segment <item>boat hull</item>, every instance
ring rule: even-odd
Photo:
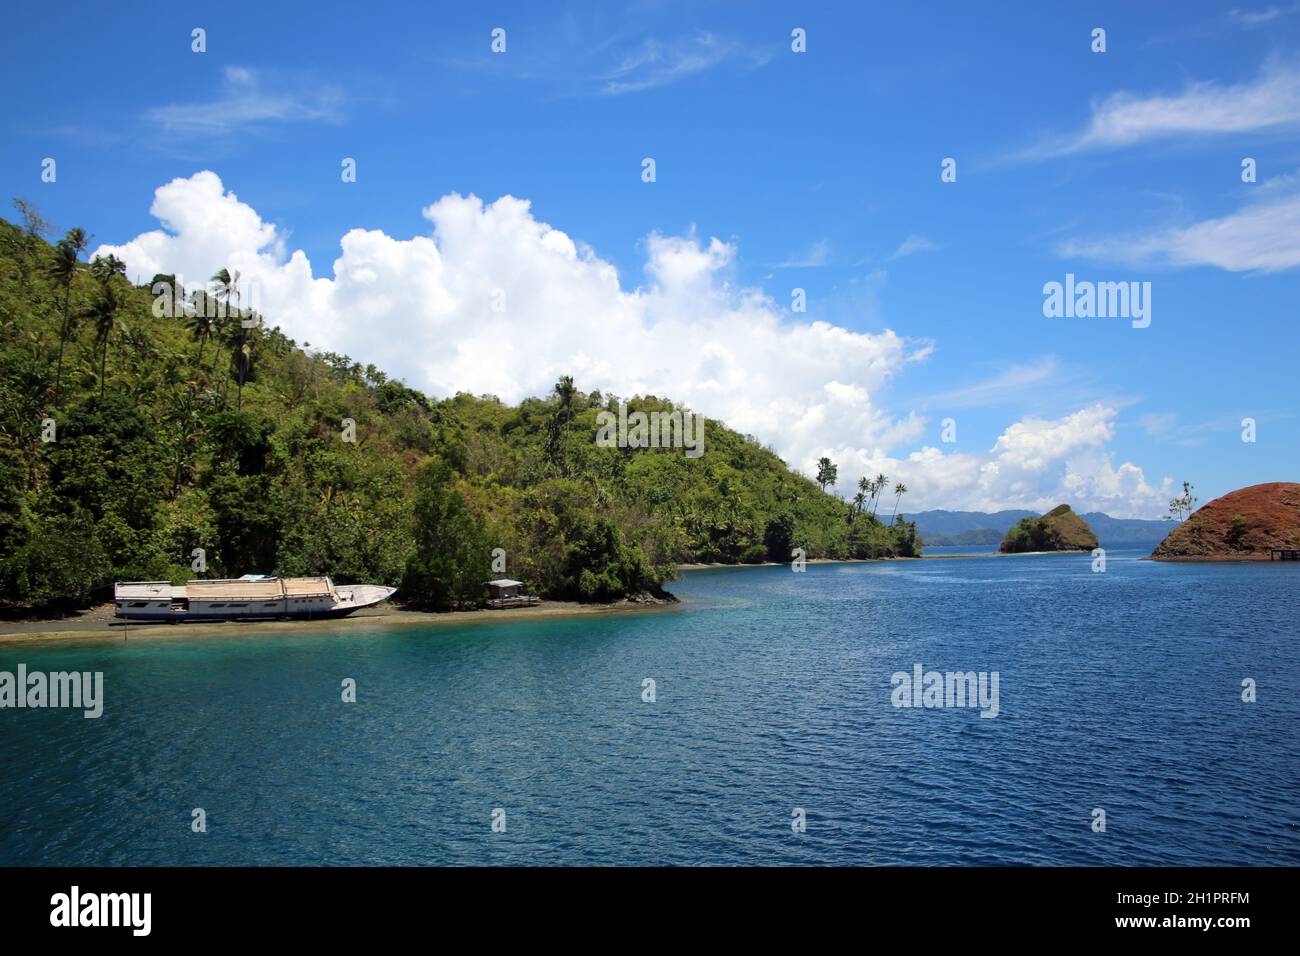
[[[233,613],[224,614],[214,613],[198,613],[186,611],[166,612],[154,612],[118,611],[115,616],[124,620],[181,622],[186,621],[293,620],[314,620],[346,617],[359,610],[361,606],[344,607],[312,611]]]
[[[335,586],[325,578],[329,588],[327,593],[305,596],[292,592],[285,593],[279,579],[260,579],[253,581],[191,582],[190,590],[175,588],[163,582],[144,582],[119,586],[115,616],[122,620],[145,622],[161,622],[265,620],[312,620],[340,618],[388,599],[396,592],[396,588],[374,585],[355,585]],[[195,584],[207,587],[222,586],[232,593],[202,596],[192,592]],[[266,590],[279,587],[283,597],[247,592],[235,594],[235,588]]]

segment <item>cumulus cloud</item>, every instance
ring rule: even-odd
[[[1113,468],[1102,446],[1113,437],[1115,410],[1096,406],[1055,422],[1030,419],[1012,425],[985,454],[946,453],[928,447],[901,458],[891,456],[922,439],[927,418],[915,412],[893,414],[880,400],[889,382],[930,353],[933,344],[888,330],[869,334],[790,315],[760,289],[739,286],[733,278],[737,247],[712,237],[650,235],[645,239],[645,281],[629,289],[614,266],[589,247],[534,217],[528,201],[508,196],[489,203],[471,195],[448,194],[422,210],[431,233],[400,240],[377,230],[354,229],[344,234],[330,276],[318,275],[303,251],[289,249],[285,235],[206,171],[159,187],[151,211],[163,227],[95,252],[118,255],[139,278],[174,272],[192,289],[222,266],[241,272],[244,297],[293,338],[374,364],[432,394],[493,393],[510,402],[547,392],[559,376],[570,373],[584,390],[668,396],[775,447],[792,465],[810,473],[824,453],[839,461],[846,488],[859,475],[885,470],[909,484],[912,507],[1034,506],[1068,488],[1086,489],[1099,500],[1128,493],[1127,511],[1146,506],[1150,487],[1130,463]]]
[[[1105,447],[1114,437],[1118,409],[1097,403],[1056,420],[1028,417],[1008,427],[987,452],[947,451],[929,445],[902,457],[886,454],[862,455],[858,449],[840,448],[840,474],[887,475],[891,482],[902,481],[909,489],[901,504],[904,512],[939,507],[957,510],[993,511],[1014,507],[1044,511],[1061,503],[1070,503],[1079,511],[1100,510],[1117,517],[1151,517],[1160,514],[1169,496],[1173,479],[1166,477],[1156,484],[1149,482],[1141,468],[1128,461],[1117,465]]]

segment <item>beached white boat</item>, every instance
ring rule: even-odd
[[[263,575],[247,575],[236,579],[198,579],[176,587],[167,582],[124,582],[115,584],[114,595],[117,618],[172,621],[271,618],[316,618],[344,616],[359,609],[377,604],[391,597],[398,589],[379,585],[352,585],[336,586],[328,576],[304,578],[282,578]]]

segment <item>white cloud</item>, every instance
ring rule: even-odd
[[[1049,387],[1061,384],[1066,376],[1055,356],[1047,355],[1032,362],[1013,365],[988,378],[970,385],[949,390],[930,396],[928,404],[950,408],[980,407],[996,405],[1023,398],[1028,394],[1040,394]]]
[[[813,243],[806,252],[774,265],[778,268],[814,268],[826,266],[830,260],[831,245],[829,240],[823,239]]]
[[[691,36],[665,42],[652,37],[647,39],[636,49],[624,55],[618,65],[598,77],[600,84],[599,92],[604,95],[618,95],[662,87],[713,68],[744,53],[740,45],[707,32],[701,32]],[[762,62],[760,58],[753,58],[756,63]]]
[[[1294,4],[1286,7],[1280,7],[1274,6],[1255,11],[1236,8],[1231,9],[1228,13],[1228,19],[1244,29],[1252,29],[1274,21],[1282,17],[1288,16],[1300,11],[1300,5]]]
[[[1142,469],[1128,461],[1117,466],[1105,446],[1114,438],[1117,409],[1098,403],[1056,420],[1027,418],[1008,427],[987,452],[945,451],[929,445],[902,457],[886,454],[862,455],[849,448],[837,448],[831,457],[839,463],[845,489],[852,489],[859,475],[886,474],[892,483],[902,481],[909,489],[899,508],[905,513],[936,508],[983,511],[1022,508],[1044,511],[1061,503],[1070,503],[1079,512],[1099,510],[1117,517],[1154,517],[1163,512],[1173,481],[1166,476],[1157,485],[1148,481]]]
[[[1061,255],[1140,265],[1150,264],[1180,267],[1213,266],[1229,271],[1272,273],[1300,266],[1300,194],[1293,177],[1284,177],[1267,186],[1259,187],[1258,197],[1235,212],[1182,227],[1175,227],[1134,235],[1109,237],[1096,240],[1072,240],[1059,245]]]
[[[1151,509],[1151,490],[1134,465],[1112,466],[1103,446],[1113,438],[1115,409],[1095,405],[1057,421],[1029,419],[1010,426],[986,454],[944,453],[929,447],[897,459],[896,449],[914,447],[926,431],[927,419],[916,412],[893,414],[880,403],[885,385],[933,348],[928,340],[906,338],[891,330],[868,334],[788,315],[763,290],[738,286],[733,277],[736,247],[720,240],[653,234],[646,238],[645,284],[628,291],[612,263],[533,216],[529,202],[508,196],[488,204],[474,196],[446,195],[423,210],[432,234],[399,240],[376,230],[354,229],[343,235],[331,277],[317,276],[303,251],[290,251],[281,232],[226,190],[215,173],[202,172],[158,188],[151,211],[164,226],[121,245],[100,247],[95,254],[116,254],[136,277],[175,272],[193,289],[223,265],[243,274],[246,300],[256,282],[262,312],[295,339],[371,362],[431,394],[493,393],[510,402],[547,392],[559,376],[572,373],[581,389],[671,397],[772,445],[792,464],[810,474],[823,453],[839,462],[845,490],[861,475],[886,470],[909,485],[908,507],[1035,507],[1072,489],[1095,497],[1071,501],[1082,508],[1114,499],[1119,510]],[[505,312],[492,309],[498,291],[504,295]]]
[[[268,79],[263,72],[244,67],[229,66],[224,69],[221,95],[213,101],[166,105],[148,110],[144,118],[172,136],[219,136],[271,123],[320,121],[337,123],[341,118],[342,96],[332,88],[316,82],[296,84],[302,89],[295,89],[282,76],[273,81],[283,89],[268,90]]]
[[[1121,91],[1093,104],[1089,125],[1079,133],[1046,141],[1021,154],[1021,158],[1045,158],[1092,150],[1120,148],[1147,141],[1181,135],[1203,135],[1253,132],[1300,127],[1300,68],[1270,62],[1253,81],[1228,85],[1206,82],[1191,83],[1178,94],[1143,96]]]
[[[918,235],[911,235],[901,243],[897,250],[889,258],[894,261],[916,253],[938,250],[938,246],[926,237]]]

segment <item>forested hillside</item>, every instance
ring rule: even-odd
[[[37,211],[17,202],[23,223],[0,222],[0,601],[21,605],[83,604],[104,597],[114,579],[186,580],[202,558],[205,576],[332,574],[337,581],[397,584],[406,600],[442,608],[481,601],[496,547],[505,550],[506,573],[548,596],[604,600],[659,588],[679,562],[788,561],[795,546],[814,558],[910,555],[920,549],[913,525],[880,521],[860,502],[851,506],[790,469],[771,451],[715,422],[707,422],[703,456],[690,459],[679,449],[599,447],[596,413],[616,407],[616,396],[582,392],[566,377],[550,395],[510,407],[491,396],[460,395],[437,401],[344,354],[321,353],[290,340],[266,318],[239,311],[240,281],[217,262],[208,288],[183,290],[181,314],[167,316],[152,291],[167,275],[134,287],[116,260],[84,261],[85,236],[75,229],[52,245]],[[630,409],[672,410],[667,399],[635,397]]]

